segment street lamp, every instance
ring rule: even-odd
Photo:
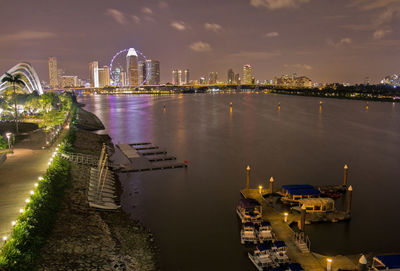
[[[11,133],[6,133],[6,136],[8,140],[8,148],[11,149],[10,139],[11,135]]]
[[[262,189],[263,187],[261,185],[257,188],[259,188],[259,193],[262,194]]]
[[[284,222],[287,223],[288,218],[288,214],[286,211],[284,214]]]
[[[331,271],[332,269],[332,260],[333,259],[329,258],[327,260],[327,271]]]

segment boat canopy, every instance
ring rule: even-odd
[[[288,190],[293,189],[311,189],[315,188],[311,185],[307,184],[296,184],[294,185],[282,185],[282,189]]]
[[[254,224],[251,222],[246,222],[245,224],[244,222],[244,227],[254,227]]]
[[[253,199],[240,199],[239,204],[240,207],[245,209],[249,209],[254,208],[260,206],[260,204],[257,200]]]
[[[289,265],[289,269],[292,271],[302,271],[304,270],[300,264],[298,263],[290,263]]]
[[[383,265],[388,269],[393,269],[400,268],[400,254],[394,254],[392,255],[386,255],[378,256],[374,257],[374,260],[377,261]]]
[[[257,249],[260,251],[265,251],[271,248],[265,243],[262,243],[257,245]]]
[[[287,189],[288,194],[293,195],[319,195],[320,193],[321,192],[317,189],[313,188],[308,188],[306,189]]]
[[[263,221],[261,222],[261,226],[267,227],[265,226],[271,226],[270,222],[268,221]]]
[[[275,241],[274,244],[277,248],[284,247],[286,247],[286,245],[284,241]]]

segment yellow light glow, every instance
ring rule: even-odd
[[[7,239],[7,237],[5,236],[3,236],[3,241],[6,241]]]
[[[44,179],[42,178],[44,177],[39,177],[38,179],[39,181]]]
[[[288,216],[288,213],[286,212],[285,211],[284,216]]]
[[[32,196],[34,193],[34,191],[31,190],[30,193]]]
[[[15,226],[16,224],[15,220],[14,222],[13,220],[11,223],[12,226]]]
[[[326,260],[330,263],[333,261],[331,260],[333,259],[329,258]]]
[[[28,203],[30,202],[30,199],[26,199],[25,202]]]
[[[22,213],[23,213],[23,209],[20,209],[19,212]]]
[[[37,187],[38,185],[38,183],[35,183],[34,186]]]

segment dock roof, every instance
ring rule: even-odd
[[[307,189],[287,189],[288,193],[292,195],[316,195],[320,194],[320,191],[317,189],[313,188],[309,188]]]
[[[386,268],[393,269],[400,268],[400,254],[395,254],[391,255],[385,255],[373,257],[383,264]]]

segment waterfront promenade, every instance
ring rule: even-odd
[[[0,236],[2,240],[4,236],[8,236],[12,227],[11,223],[16,220],[19,215],[19,210],[25,207],[25,200],[30,197],[30,191],[35,189],[34,184],[38,181],[38,177],[43,176],[48,167],[48,162],[52,155],[52,150],[57,143],[57,141],[54,143],[52,148],[42,149],[45,144],[45,133],[40,130],[33,132],[26,138],[17,144],[14,148],[14,154],[7,154],[7,159],[0,168],[0,204],[1,208],[0,217]],[[63,134],[62,135],[58,138],[62,138]]]
[[[307,253],[302,253],[297,247],[294,241],[294,232],[288,225],[293,221],[289,216],[287,224],[283,220],[283,214],[277,211],[269,205],[265,199],[258,193],[258,189],[248,189],[250,190],[243,189],[242,194],[246,197],[255,199],[261,203],[263,211],[263,219],[270,221],[273,231],[276,233],[277,239],[285,242],[288,248],[288,255],[292,261],[300,263],[304,269],[308,271],[315,270],[321,271],[326,270],[328,258],[332,259],[332,270],[357,270],[357,263],[359,256],[352,257],[339,255],[335,256],[325,256],[313,252]]]

